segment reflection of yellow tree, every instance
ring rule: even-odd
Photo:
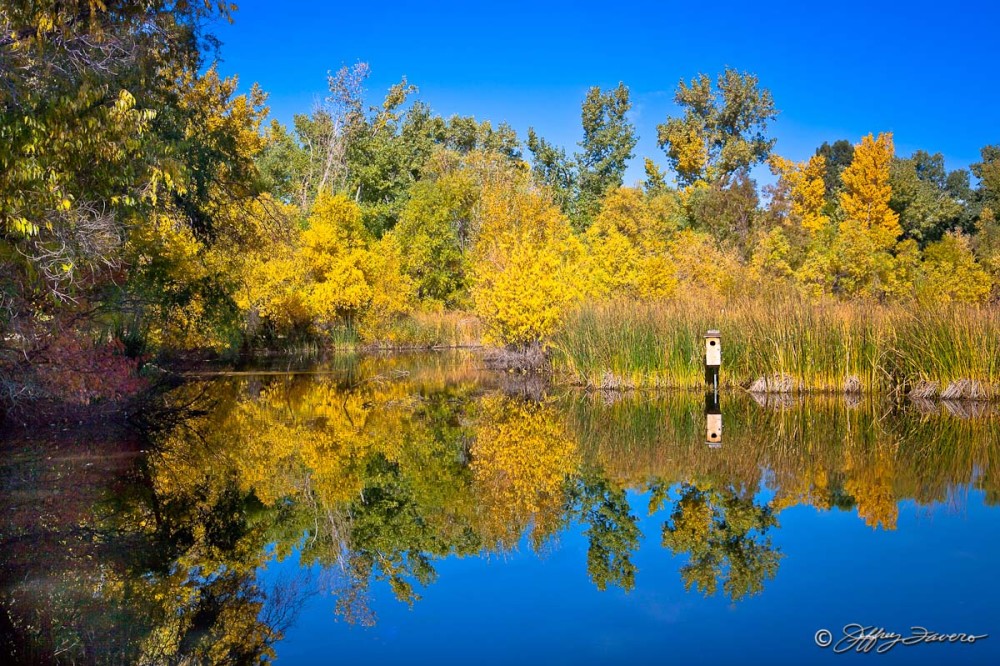
[[[373,578],[387,581],[398,598],[410,602],[418,598],[414,584],[426,585],[434,579],[433,559],[453,553],[464,554],[478,551],[482,544],[474,527],[476,508],[468,459],[469,430],[463,416],[468,385],[445,387],[433,372],[424,384],[393,380],[385,368],[369,368],[363,360],[347,385],[330,377],[285,377],[260,386],[260,379],[230,386],[212,410],[169,436],[158,459],[154,481],[159,497],[181,502],[216,496],[231,487],[263,504],[263,513],[285,516],[281,533],[272,535],[279,558],[301,545],[301,559],[331,568],[338,585],[338,609],[349,619],[372,621],[367,605],[367,587]],[[208,543],[206,529],[196,527],[195,541]],[[187,571],[199,564],[184,562]]]
[[[324,505],[335,505],[356,498],[364,487],[364,465],[368,456],[379,453],[394,461],[398,457],[400,425],[405,410],[382,408],[390,401],[404,401],[409,398],[397,382],[369,382],[355,391],[344,391],[331,381],[295,382],[290,380],[276,383],[262,390],[257,399],[240,402],[230,417],[230,429],[242,437],[242,448],[234,458],[244,488],[252,489],[265,504],[302,493],[301,476],[307,469],[313,491]]]
[[[859,452],[848,448],[845,469],[847,476],[844,487],[847,492],[854,497],[859,516],[863,518],[866,524],[874,529],[880,527],[887,530],[896,530],[898,514],[898,506],[893,485],[895,477],[894,446],[880,445],[870,452]]]
[[[811,506],[821,511],[834,508],[855,513],[870,526],[893,530],[899,514],[898,501],[906,496],[922,504],[948,499],[957,486],[976,484],[996,494],[997,476],[990,476],[998,448],[993,433],[996,415],[982,414],[957,418],[940,407],[931,415],[912,408],[885,413],[886,404],[876,400],[862,400],[857,405],[845,406],[844,400],[815,397],[776,408],[762,406],[749,399],[732,397],[726,407],[726,446],[714,451],[702,445],[704,419],[695,398],[673,395],[656,399],[624,395],[609,405],[590,397],[569,400],[570,425],[586,459],[596,461],[611,479],[635,485],[655,476],[672,485],[695,475],[734,487],[755,488],[763,481],[775,492],[771,507],[776,513],[793,506]]]
[[[503,547],[513,547],[527,524],[533,522],[532,538],[537,546],[557,526],[562,512],[566,478],[576,470],[576,443],[568,435],[559,414],[551,403],[522,400],[501,395],[489,395],[479,402],[480,421],[472,448],[472,469],[482,514],[482,530],[484,543],[495,543]]]
[[[214,408],[172,434],[157,458],[153,483],[162,502],[222,505],[228,496],[253,497],[268,515],[286,514],[287,525],[274,538],[279,557],[301,544],[303,562],[319,562],[338,579],[338,609],[347,619],[374,621],[366,605],[371,580],[385,580],[399,599],[410,603],[419,598],[417,589],[435,580],[434,559],[451,554],[469,554],[485,548],[510,549],[529,531],[536,548],[562,524],[567,510],[566,478],[576,471],[576,447],[553,404],[492,395],[467,403],[468,388],[429,385],[415,391],[415,385],[360,367],[348,386],[329,377],[293,377],[231,384]],[[192,539],[200,546],[180,560],[178,571],[215,571],[224,554],[211,549],[213,521],[194,521]],[[242,567],[260,564],[264,555],[260,540],[238,545]]]
[[[821,510],[829,510],[833,503],[829,475],[826,469],[820,465],[818,461],[802,462],[800,468],[793,468],[790,474],[786,474],[780,482],[774,499],[771,504],[772,509],[777,513],[787,508],[798,505],[809,505]]]
[[[177,427],[169,428],[148,460],[151,492],[125,498],[98,521],[100,528],[128,541],[135,551],[128,553],[127,567],[102,566],[90,593],[122,618],[117,621],[127,626],[128,656],[121,661],[136,663],[251,663],[274,656],[271,645],[280,638],[287,623],[270,615],[280,594],[269,599],[256,582],[256,570],[265,563],[275,515],[256,515],[257,501],[235,485],[235,472],[213,440],[205,437],[217,425],[217,412],[192,413]],[[187,386],[172,397],[185,404],[199,387]],[[231,401],[221,398],[218,409],[227,410]]]

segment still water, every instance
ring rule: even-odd
[[[484,370],[474,354],[349,357],[288,373],[281,363],[232,375],[194,378],[168,394],[143,431],[93,432],[56,424],[50,432],[19,433],[4,444],[0,597],[2,648],[16,662],[117,663],[245,663],[274,658],[279,663],[677,663],[1000,663],[1000,581],[996,556],[1000,542],[1000,418],[989,405],[891,403],[866,399],[758,400],[736,391],[720,395],[721,443],[709,443],[719,424],[704,396],[686,393],[593,394]],[[912,638],[926,632],[973,635],[964,641],[910,644],[844,639],[845,626],[854,623]]]

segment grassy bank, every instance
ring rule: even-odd
[[[907,391],[923,397],[990,399],[1000,397],[1000,317],[995,309],[960,306],[931,308],[831,302],[814,303],[792,296],[749,296],[720,301],[685,299],[656,303],[616,302],[586,306],[573,313],[555,339],[554,367],[574,382],[600,389],[669,387],[698,389],[704,385],[703,332],[719,328],[723,337],[722,384],[764,392],[872,392]]]
[[[569,383],[602,390],[661,388],[700,389],[704,386],[704,331],[719,328],[723,339],[722,385],[764,393],[907,393],[916,398],[1000,400],[1000,313],[993,307],[896,305],[831,301],[814,302],[789,294],[756,295],[718,300],[687,297],[657,302],[616,301],[585,305],[572,312],[551,340],[549,359],[556,375]],[[326,351],[403,350],[481,347],[482,321],[472,312],[415,312],[390,323],[374,340],[364,340],[348,325],[326,331],[283,350],[318,355]],[[518,371],[547,366],[546,357],[508,350],[493,350],[484,357],[490,367]]]

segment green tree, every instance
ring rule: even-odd
[[[692,191],[688,204],[693,228],[706,231],[722,243],[738,250],[745,256],[749,255],[752,236],[759,203],[755,182],[744,169],[734,174],[726,176],[705,187],[696,188]]]
[[[467,255],[472,241],[473,209],[478,199],[478,187],[472,174],[467,169],[455,169],[437,177],[424,179],[414,184],[396,229],[402,246],[406,250],[403,256],[403,269],[414,281],[419,299],[440,303],[447,307],[460,307],[468,302]]]
[[[202,46],[213,41],[202,28],[216,17],[230,18],[229,3],[81,1],[7,2],[0,9],[0,62],[4,72],[0,95],[0,258],[0,335],[6,342],[0,353],[0,383],[9,363],[37,364],[36,354],[50,335],[68,333],[86,339],[108,339],[108,330],[123,326],[142,332],[149,316],[163,314],[163,293],[144,280],[169,261],[166,238],[145,233],[152,227],[169,228],[172,239],[180,239],[196,265],[220,238],[242,233],[228,208],[254,200],[261,190],[254,160],[264,141],[259,131],[265,96],[254,86],[247,95],[235,95],[236,79],[224,79],[205,60]],[[227,282],[202,265],[168,297],[199,305],[207,329],[220,318],[232,324],[235,313]],[[16,350],[6,348],[9,340],[17,339]],[[19,330],[13,339],[8,334],[12,325]]]
[[[962,205],[952,197],[948,187],[949,177],[944,168],[943,157],[940,153],[931,155],[923,151],[916,151],[910,158],[892,160],[889,180],[892,190],[890,206],[898,214],[904,237],[915,239],[923,248],[927,243],[941,239],[946,231],[958,225],[963,209]]]
[[[688,84],[681,80],[675,95],[675,103],[684,110],[681,117],[669,117],[667,121],[657,126],[659,146],[664,150],[680,185],[687,186],[699,181],[712,182],[765,161],[776,141],[767,137],[767,124],[778,115],[771,94],[767,89],[761,89],[756,76],[727,68],[718,78],[714,90],[709,76],[701,74]]]
[[[832,144],[825,142],[817,149],[815,154],[824,158],[825,162],[825,169],[823,177],[826,199],[835,207],[840,187],[840,178],[842,171],[850,165],[854,156],[854,145],[849,141],[841,139],[836,141]]]
[[[354,198],[362,207],[367,228],[378,237],[395,226],[400,211],[405,202],[409,187],[418,179],[425,156],[409,149],[400,130],[404,113],[402,108],[409,96],[417,91],[416,87],[408,84],[404,76],[401,82],[391,86],[380,106],[371,108],[358,133],[347,144],[347,168],[346,193]]]
[[[11,256],[19,256],[24,265],[23,277],[32,281],[23,296],[36,289],[60,301],[72,300],[84,274],[107,274],[108,265],[119,267],[117,253],[130,221],[173,185],[175,194],[187,190],[186,200],[203,193],[198,174],[186,167],[207,157],[200,141],[178,142],[187,120],[183,111],[172,110],[183,87],[197,80],[190,74],[203,65],[198,47],[200,22],[216,13],[214,4],[194,3],[176,7],[170,2],[9,2],[0,9],[0,55],[4,73],[0,113],[0,241]]]
[[[987,206],[996,214],[1000,209],[1000,145],[989,145],[981,148],[981,161],[970,166],[972,173],[979,181],[976,194],[977,203],[981,206]]]
[[[308,153],[301,149],[294,134],[276,120],[272,120],[265,133],[265,145],[257,159],[257,166],[261,176],[262,187],[282,202],[295,204],[301,207],[308,206],[311,196],[307,191],[310,184],[305,176],[308,172]]]
[[[404,79],[390,88],[381,104],[366,108],[363,86],[370,73],[368,64],[359,63],[351,67],[344,67],[328,77],[328,95],[321,106],[310,114],[295,115],[291,132],[274,122],[266,135],[268,139],[258,164],[270,192],[280,200],[297,204],[302,219],[306,218],[320,193],[343,194],[355,200],[362,208],[366,226],[377,238],[395,226],[408,198],[411,186],[425,175],[425,167],[435,151],[443,148],[461,154],[477,151],[495,152],[515,161],[521,159],[520,142],[515,131],[505,122],[494,127],[490,122],[456,115],[447,120],[433,113],[429,106],[419,101],[408,103],[417,90]]]
[[[632,156],[637,140],[634,127],[627,116],[631,106],[629,89],[621,82],[616,88],[604,91],[598,86],[590,87],[581,108],[583,138],[579,144],[581,151],[568,158],[565,150],[538,136],[533,127],[528,130],[527,148],[532,155],[533,171],[537,180],[552,190],[555,200],[572,221],[574,228],[582,232],[590,225],[600,206],[601,200],[608,191],[621,186],[628,161]]]
[[[480,122],[473,117],[454,115],[445,122],[438,117],[437,122],[439,129],[435,137],[436,143],[446,148],[462,154],[466,154],[477,150],[502,154],[513,160],[521,159],[520,141],[514,129],[507,122],[502,122],[494,129],[491,122],[487,120]]]
[[[634,127],[627,117],[631,105],[629,89],[622,83],[613,89],[605,92],[596,86],[589,89],[581,109],[583,138],[579,145],[583,150],[575,156],[578,171],[579,195],[574,222],[577,229],[585,229],[593,219],[602,198],[609,189],[621,187],[628,160],[632,158],[637,140]]]
[[[532,170],[536,180],[545,185],[551,190],[555,201],[564,212],[569,212],[576,198],[577,177],[575,164],[567,158],[565,149],[558,147],[537,135],[533,128],[528,128],[527,147],[532,156]]]

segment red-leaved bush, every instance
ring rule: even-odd
[[[137,393],[145,387],[145,380],[138,376],[139,361],[124,355],[124,347],[119,340],[95,344],[92,339],[73,331],[67,331],[54,338],[37,360],[35,375],[38,388],[52,397],[68,402],[86,405],[96,401],[121,399]]]

